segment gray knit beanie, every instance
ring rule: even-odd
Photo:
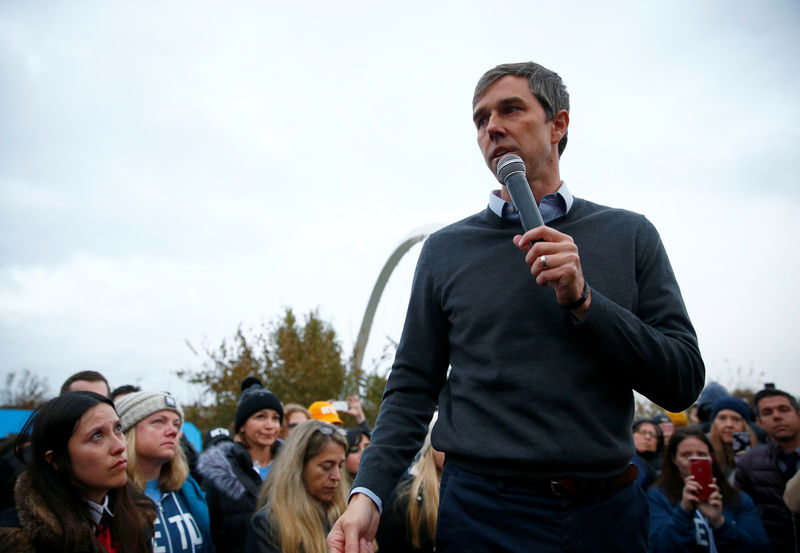
[[[126,432],[143,419],[158,411],[167,410],[173,411],[179,415],[182,423],[184,419],[184,414],[182,408],[170,393],[162,392],[154,392],[142,391],[123,396],[116,402],[115,406],[122,425],[122,431]]]

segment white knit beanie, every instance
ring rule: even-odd
[[[177,413],[180,417],[182,424],[184,419],[184,414],[181,407],[173,397],[169,393],[163,392],[154,392],[142,391],[125,395],[117,401],[115,405],[122,427],[122,431],[126,432],[143,419],[154,413],[164,410],[169,410]]]

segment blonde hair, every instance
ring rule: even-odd
[[[411,468],[410,471],[414,476],[409,485],[398,494],[399,499],[407,498],[407,505],[406,520],[411,539],[411,544],[416,548],[420,547],[421,537],[424,531],[433,543],[435,538],[439,504],[439,491],[441,479],[441,471],[436,465],[433,448],[430,441],[430,436],[436,420],[436,414],[434,416],[418,459]]]
[[[289,435],[288,421],[291,415],[297,412],[301,412],[305,415],[307,420],[312,419],[311,413],[307,408],[295,403],[289,403],[284,406],[284,416],[282,421],[280,435],[281,433],[281,438],[286,439]]]
[[[280,540],[281,550],[285,553],[326,553],[326,530],[321,523],[324,518],[329,528],[345,510],[349,486],[345,470],[341,470],[342,476],[331,502],[323,506],[307,492],[303,479],[304,468],[310,459],[316,455],[331,441],[340,445],[345,453],[347,449],[347,441],[341,430],[328,423],[316,420],[308,420],[298,425],[282,447],[259,494],[256,510],[266,506],[266,516],[273,519]]]
[[[162,465],[157,483],[158,487],[161,491],[176,491],[180,489],[188,478],[189,472],[189,466],[182,448],[178,439],[176,446],[175,455],[172,460]],[[141,490],[145,490],[146,482],[138,469],[138,457],[136,451],[136,424],[125,433],[126,439],[128,458],[127,474],[137,488]]]
[[[716,426],[712,420],[711,429],[709,435],[709,439],[715,454],[716,459],[722,471],[727,477],[735,467],[735,456],[732,445],[727,443],[723,442],[720,433],[716,430]],[[753,449],[757,443],[756,435],[746,420],[742,419],[743,431],[749,433],[751,446]]]

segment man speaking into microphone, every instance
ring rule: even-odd
[[[560,178],[559,161],[567,142],[570,97],[559,75],[535,63],[497,65],[480,78],[473,97],[473,116],[479,148],[494,176],[504,155],[517,155],[501,162],[502,188],[491,193],[487,209],[432,234],[420,253],[404,328],[369,448],[365,450],[347,509],[327,537],[331,552],[370,551],[381,512],[393,488],[422,443],[434,408],[440,411],[432,436],[432,446],[446,454],[436,535],[436,552],[611,551],[647,551],[648,511],[645,496],[634,483],[636,472],[629,463],[634,451],[631,430],[635,390],[669,411],[681,411],[693,403],[703,386],[705,373],[695,334],[662,243],[653,225],[642,215],[602,206],[572,195]],[[526,226],[544,222],[525,231],[507,188],[518,186],[523,174],[535,201],[522,208]]]

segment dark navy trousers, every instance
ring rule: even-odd
[[[645,495],[639,486],[633,483],[603,494],[588,497],[568,498],[515,486],[508,481],[500,481],[463,470],[446,463],[442,475],[436,539],[436,553],[490,552],[494,553],[553,552],[606,552],[645,553],[649,551],[648,542],[649,509]]]

